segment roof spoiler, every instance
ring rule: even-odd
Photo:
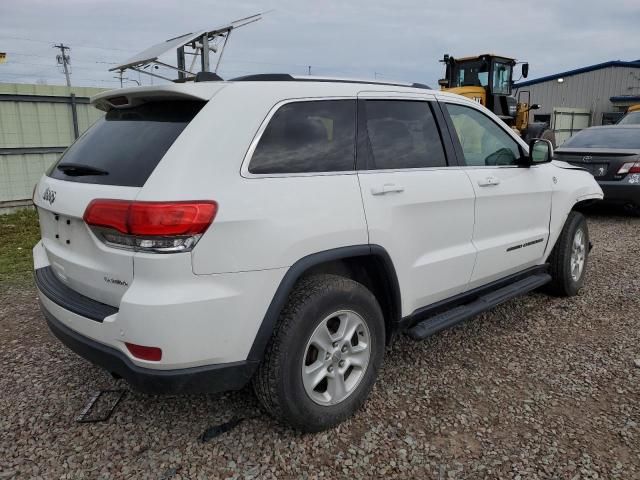
[[[125,88],[102,92],[90,98],[90,102],[97,108],[106,112],[119,108],[127,108],[157,100],[194,100],[207,101],[218,91],[209,84],[191,85],[187,87],[183,85],[170,83],[165,85]],[[220,83],[220,89],[224,85]]]

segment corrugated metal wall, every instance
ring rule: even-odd
[[[15,84],[0,84],[0,208],[22,203],[31,197],[33,186],[46,169],[74,139],[74,131],[69,93],[75,93],[79,133],[81,133],[102,116],[102,112],[88,105],[88,98],[105,89],[86,87],[72,87],[70,92],[67,87],[59,86]]]
[[[606,68],[564,77],[562,84],[555,79],[537,84],[521,87],[521,91],[530,91],[532,103],[542,104],[542,109],[531,112],[531,121],[534,114],[545,114],[552,115],[553,109],[559,107],[583,108],[591,111],[591,125],[602,125],[602,113],[616,111],[609,97],[623,95],[640,95],[640,69],[618,66],[614,66]]]

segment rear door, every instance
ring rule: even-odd
[[[464,291],[471,275],[476,253],[472,243],[474,216],[474,192],[469,179],[462,169],[452,165],[454,154],[450,144],[445,142],[437,120],[442,115],[432,95],[399,95],[389,98],[389,94],[361,93],[358,102],[358,173],[368,228],[370,243],[384,246],[394,262],[402,293],[402,315],[407,315],[419,308]]]
[[[549,236],[552,190],[552,164],[535,165],[528,168],[518,166],[518,161],[524,152],[521,146],[507,131],[508,127],[473,106],[449,102],[442,104],[450,122],[452,135],[465,165],[464,169],[470,180],[476,195],[475,218],[473,241],[478,253],[476,263],[469,288],[473,288],[527,268],[541,262]]]
[[[169,148],[205,103],[200,101],[158,101],[120,110],[111,110],[76,141],[50,169],[38,184],[34,196],[39,216],[43,246],[51,266],[57,276],[72,289],[90,298],[109,305],[118,306],[121,298],[133,279],[133,252],[108,246],[98,239],[83,221],[83,214],[91,201],[100,198],[123,200],[133,200]]]

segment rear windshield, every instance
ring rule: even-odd
[[[602,128],[586,129],[579,132],[564,143],[561,147],[605,148],[620,149],[640,149],[640,128],[620,128],[612,127],[610,128]]]
[[[626,115],[617,123],[621,125],[626,124],[640,124],[640,111],[636,112],[631,112],[626,114]]]
[[[120,110],[112,110],[99,120],[68,148],[56,164],[49,170],[48,175],[53,178],[75,182],[110,185],[142,187],[169,148],[203,106],[205,102],[187,101],[166,101],[149,103],[134,107]]]

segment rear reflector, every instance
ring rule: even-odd
[[[102,199],[92,200],[85,211],[84,220],[104,242],[118,247],[166,253],[191,249],[213,221],[217,213],[218,205],[213,201],[146,202]]]
[[[162,351],[160,348],[156,347],[143,346],[125,342],[126,347],[133,356],[139,359],[150,361],[160,361],[162,357]]]

